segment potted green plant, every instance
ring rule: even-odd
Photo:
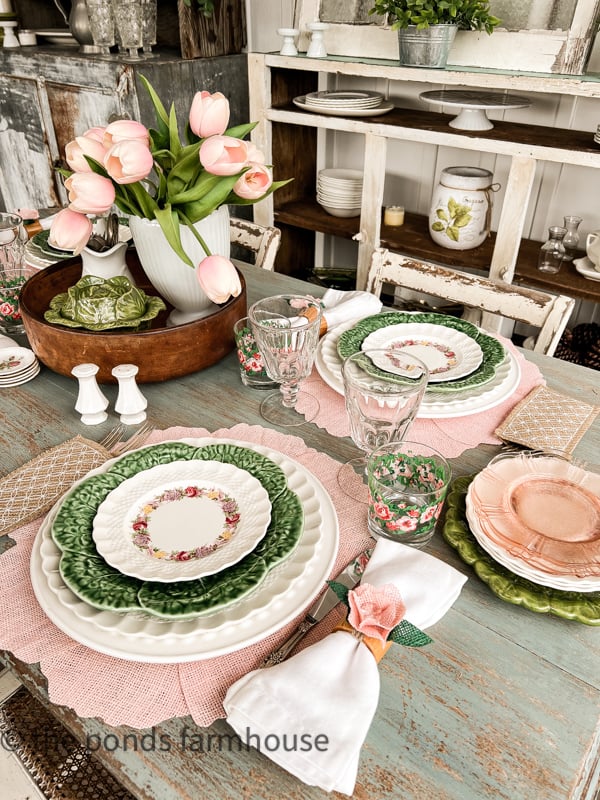
[[[449,51],[458,29],[485,31],[490,34],[501,21],[490,13],[489,0],[409,0],[374,0],[374,4],[368,13],[386,16],[392,30],[397,30],[399,38],[399,60],[402,65],[441,68],[445,67]]]

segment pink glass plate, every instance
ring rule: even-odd
[[[547,573],[557,575],[600,576],[600,476],[577,467],[562,459],[548,456],[536,457],[522,455],[493,463],[475,478],[472,486],[471,499],[481,526],[486,536],[510,555]]]

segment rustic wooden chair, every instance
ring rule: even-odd
[[[572,298],[562,295],[555,296],[535,290],[477,276],[423,262],[382,249],[376,249],[373,254],[367,279],[367,290],[380,297],[383,284],[404,288],[461,304],[468,309],[477,309],[483,311],[480,324],[488,330],[497,331],[502,317],[526,323],[540,329],[532,349],[537,352],[553,355],[576,302]]]
[[[280,244],[281,232],[278,228],[261,226],[251,221],[238,218],[230,217],[230,240],[232,245],[252,254],[254,266],[273,271],[275,258]]]

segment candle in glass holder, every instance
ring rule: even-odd
[[[384,224],[388,226],[400,226],[404,224],[404,216],[405,212],[403,206],[394,205],[386,208],[384,212]]]

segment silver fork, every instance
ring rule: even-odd
[[[145,441],[155,428],[155,427],[151,422],[146,421],[124,442],[113,450],[112,451],[113,455],[117,456],[134,449]]]
[[[106,435],[99,443],[102,446],[106,449],[109,450],[120,441],[122,435],[124,430],[124,425],[119,423],[110,430]]]

